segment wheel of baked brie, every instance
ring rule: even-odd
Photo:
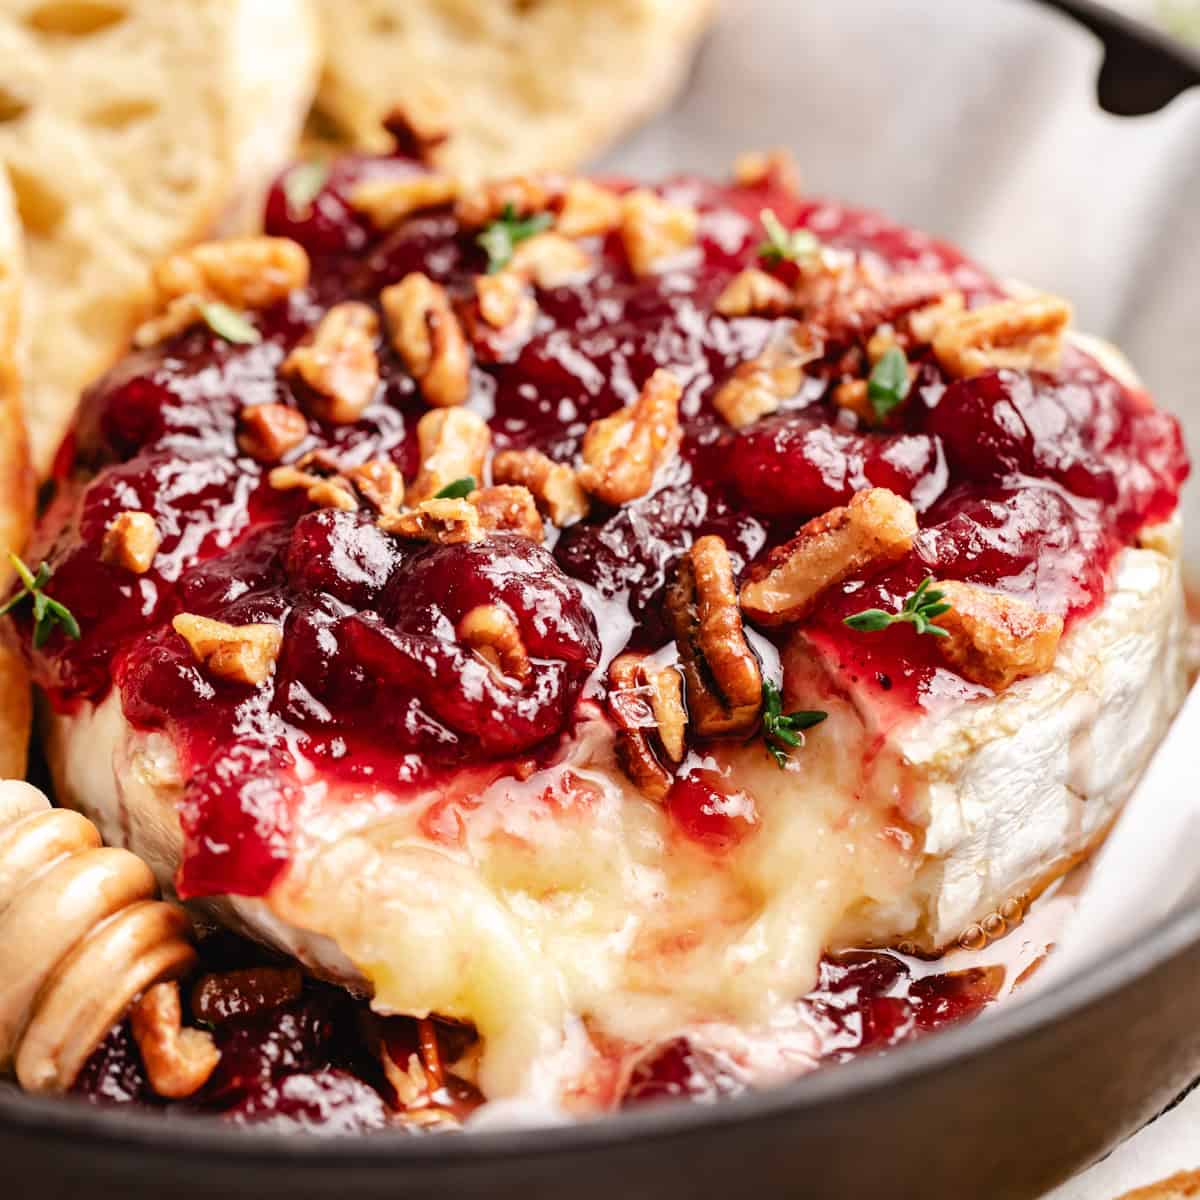
[[[48,748],[61,802],[79,808],[197,910],[362,996],[381,1019],[437,1020],[445,1063],[489,1101],[529,1097],[587,1113],[642,1095],[718,1093],[794,1074],[878,1036],[885,1044],[985,1002],[984,992],[899,993],[896,949],[927,956],[1001,935],[1046,886],[1099,845],[1184,696],[1185,673],[1176,505],[1188,467],[1178,428],[1111,353],[1072,335],[1065,301],[1002,284],[946,245],[868,212],[807,197],[777,154],[743,158],[730,184],[683,178],[654,188],[540,175],[467,186],[398,157],[340,161],[326,178],[292,171],[270,195],[265,236],[198,246],[157,268],[158,307],[130,355],[88,392],[31,554],[52,572],[40,587],[77,620],[79,636],[27,602],[15,611],[49,707]],[[878,1000],[853,1037],[844,1014],[859,991]]]

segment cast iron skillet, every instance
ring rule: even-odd
[[[310,1138],[228,1128],[211,1119],[172,1119],[29,1097],[0,1084],[0,1194],[18,1200],[221,1200],[241,1196],[264,1200],[497,1200],[502,1197],[589,1200],[790,1196],[946,1200],[1034,1197],[1090,1163],[1149,1120],[1191,1083],[1200,1064],[1200,1028],[1193,998],[1200,993],[1200,910],[1177,914],[1108,960],[1027,1001],[895,1052],[816,1073],[786,1086],[708,1107],[685,1105],[643,1110],[563,1128],[480,1133],[453,1138]],[[1107,48],[1097,94],[1109,112],[1133,115],[1152,111],[1200,80],[1200,55],[1089,0],[1043,0],[1093,28]]]

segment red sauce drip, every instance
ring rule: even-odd
[[[626,605],[634,617],[633,645],[655,650],[667,640],[658,597],[679,553],[703,532],[723,535],[739,569],[815,515],[873,483],[912,497],[923,527],[914,553],[884,573],[834,589],[812,621],[813,638],[869,691],[886,677],[890,704],[910,713],[942,696],[980,693],[940,665],[908,627],[853,635],[840,618],[866,606],[896,607],[925,573],[994,585],[1072,619],[1102,602],[1114,555],[1141,526],[1171,513],[1188,467],[1176,422],[1075,351],[1054,378],[999,372],[952,384],[926,360],[899,422],[885,433],[849,429],[821,386],[745,432],[730,431],[710,406],[716,386],[769,342],[776,321],[716,316],[712,303],[734,273],[756,261],[760,209],[893,269],[944,273],[972,299],[997,295],[996,285],[950,247],[873,214],[758,187],[726,188],[685,179],[663,189],[703,213],[696,263],[660,277],[634,278],[617,237],[592,240],[601,267],[587,284],[541,292],[539,322],[527,343],[480,357],[473,370],[471,406],[490,421],[496,449],[536,445],[559,460],[575,454],[589,422],[626,404],[655,367],[671,366],[685,382],[683,450],[652,494],[617,511],[600,511],[543,548],[505,537],[474,547],[411,548],[383,535],[362,516],[312,511],[301,492],[276,492],[235,443],[239,412],[260,402],[297,403],[277,367],[334,299],[367,298],[417,268],[464,296],[486,260],[447,208],[417,215],[389,233],[377,233],[346,202],[348,187],[361,178],[416,170],[388,159],[343,161],[305,214],[292,214],[278,185],[267,202],[267,230],[303,243],[313,262],[311,289],[254,318],[262,343],[232,346],[202,325],[128,357],[88,392],[70,450],[58,456],[57,494],[33,547],[56,571],[49,592],[76,613],[84,635],[75,643],[56,633],[34,658],[36,677],[59,710],[103,697],[114,683],[135,726],[166,731],[178,746],[186,776],[184,894],[264,892],[287,862],[296,818],[298,757],[336,778],[382,786],[396,796],[470,766],[548,757],[571,727],[584,686],[598,659],[596,596]],[[348,465],[387,456],[411,478],[417,467],[413,426],[424,407],[409,376],[386,343],[380,350],[382,387],[360,421],[339,427],[313,420],[298,454],[323,447]],[[256,689],[209,678],[168,624],[182,610],[234,623],[282,622],[284,645],[274,680]],[[535,662],[528,684],[514,692],[447,634],[469,605],[499,599],[513,611]],[[119,510],[150,511],[164,540],[152,570],[138,577],[99,561],[102,531]],[[683,781],[670,804],[678,822],[702,841],[731,844],[735,837]]]

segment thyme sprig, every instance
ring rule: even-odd
[[[553,215],[547,212],[536,213],[524,218],[518,216],[512,204],[507,204],[500,216],[477,235],[476,242],[488,256],[488,274],[494,274],[508,265],[517,244],[547,229],[554,221]]]
[[[884,352],[875,365],[868,379],[868,398],[877,417],[882,420],[903,403],[908,396],[911,386],[908,361],[904,351],[897,346],[892,346]]]
[[[477,489],[476,480],[471,476],[467,476],[455,480],[448,484],[437,492],[433,498],[437,499],[457,499],[464,498]]]
[[[785,768],[790,750],[804,745],[803,731],[820,723],[828,717],[827,712],[816,710],[801,710],[785,714],[782,710],[782,693],[777,684],[765,679],[762,686],[763,696],[762,726],[765,744],[781,769]]]
[[[944,592],[932,588],[934,576],[927,576],[907,599],[898,613],[891,613],[878,609],[868,609],[844,619],[844,623],[851,628],[863,632],[875,632],[901,622],[912,624],[918,634],[924,634],[944,638],[949,636],[948,631],[932,623],[939,616],[950,610],[952,605],[944,600]]]
[[[80,636],[80,629],[75,617],[64,605],[45,594],[44,588],[54,573],[44,560],[34,573],[17,555],[10,552],[8,557],[24,586],[0,608],[0,616],[8,613],[27,598],[32,598],[34,619],[33,634],[33,644],[36,649],[43,646],[57,626],[61,627],[67,636],[77,640]]]
[[[760,214],[760,219],[767,237],[758,247],[758,255],[768,263],[777,264],[786,261],[800,261],[814,258],[821,252],[822,244],[812,232],[806,229],[787,230],[772,209],[763,209]]]
[[[260,332],[237,310],[219,301],[209,301],[201,304],[201,313],[205,322],[212,331],[225,340],[237,344],[257,344],[262,341]]]

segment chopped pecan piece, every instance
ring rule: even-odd
[[[757,268],[748,268],[734,276],[719,295],[714,306],[717,312],[730,317],[750,315],[778,315],[788,310],[792,303],[792,291],[776,278]]]
[[[348,511],[356,510],[358,505],[349,483],[340,476],[326,477],[290,465],[273,468],[268,477],[270,486],[281,491],[305,489],[309,500],[320,507],[330,507]]]
[[[178,982],[170,981],[152,985],[130,1009],[130,1023],[150,1084],[159,1096],[174,1099],[187,1097],[196,1093],[210,1078],[221,1057],[211,1036],[202,1030],[183,1027]]]
[[[946,321],[963,313],[965,309],[965,298],[961,292],[951,290],[935,303],[916,310],[908,314],[906,321],[907,328],[913,340],[922,345],[928,345],[932,343],[937,332]]]
[[[526,487],[513,485],[495,485],[473,491],[466,499],[479,510],[481,526],[487,531],[513,533],[539,543],[544,539],[543,525],[533,496]]]
[[[141,323],[134,332],[132,339],[133,345],[138,348],[145,348],[159,343],[203,321],[203,298],[192,295],[186,295],[169,300],[161,313]]]
[[[936,618],[936,624],[947,631],[949,636],[937,639],[938,649],[955,670],[965,678],[1001,692],[1017,679],[1043,673],[1053,665],[1064,627],[1063,618],[1040,610],[1020,599],[963,582],[937,583],[950,609]]]
[[[607,234],[620,226],[622,210],[621,198],[618,194],[581,177],[568,181],[560,200],[555,228],[563,237],[576,238]]]
[[[578,481],[586,491],[607,503],[616,506],[646,494],[652,485],[655,473],[676,453],[680,438],[678,406],[682,391],[679,381],[669,370],[659,368],[647,381],[637,401],[611,416],[593,421],[584,438],[582,450],[584,465],[578,471]]]
[[[649,798],[660,802],[665,799],[673,781],[672,773],[661,760],[677,765],[684,756],[687,715],[683,702],[682,681],[679,672],[672,666],[656,672],[649,670],[642,655],[625,652],[614,660],[609,669],[609,708],[617,727],[616,750],[623,769],[640,791]]]
[[[268,403],[245,408],[240,415],[237,442],[242,451],[260,463],[277,463],[288,453],[302,443],[308,434],[308,422],[304,414],[286,404]]]
[[[101,557],[104,562],[119,566],[136,574],[142,574],[150,569],[162,540],[151,514],[138,510],[130,510],[119,513],[108,523],[102,540]]]
[[[433,498],[443,488],[457,480],[470,477],[480,481],[491,442],[491,433],[486,423],[476,414],[468,409],[454,408],[427,412],[418,420],[417,433],[421,464],[419,473],[409,489],[409,501],[417,502]]]
[[[294,348],[282,364],[281,371],[285,376],[298,378],[305,386],[304,398],[307,405],[319,419],[339,424],[353,423],[359,419],[373,398],[379,383],[379,372],[375,346],[379,321],[370,306],[350,300],[330,308],[320,320],[310,340]]]
[[[834,390],[833,397],[835,405],[854,413],[863,424],[872,424],[875,420],[875,413],[870,400],[868,382],[864,379],[843,380]]]
[[[791,195],[799,195],[801,190],[801,180],[798,167],[790,151],[785,148],[775,148],[767,151],[747,151],[738,155],[734,163],[733,176],[736,184],[743,187],[750,187],[765,184],[779,189]]]
[[[530,292],[525,277],[510,268],[493,274],[475,276],[474,283],[479,314],[486,323],[494,329],[501,331],[520,326],[531,326],[537,314],[537,304]]]
[[[413,272],[382,292],[381,299],[393,346],[418,384],[425,400],[436,408],[460,405],[468,398],[470,383],[470,356],[460,323],[451,306],[445,289],[420,272]]]
[[[235,626],[191,613],[180,613],[173,618],[172,627],[189,645],[195,658],[212,674],[227,680],[254,685],[262,684],[271,674],[282,643],[282,631],[273,624],[260,623]]]
[[[421,501],[415,508],[404,512],[381,516],[378,525],[384,530],[405,538],[442,544],[474,543],[485,537],[479,510],[467,500],[446,498]]]
[[[458,181],[448,176],[433,174],[423,174],[400,179],[379,179],[362,182],[354,187],[348,196],[351,207],[367,216],[378,230],[388,230],[416,212],[453,203],[458,193]]]
[[[899,559],[911,549],[918,526],[915,512],[908,501],[884,488],[871,488],[856,494],[848,506],[836,508],[805,524],[797,535],[751,568],[741,590],[741,607],[752,619],[766,626],[798,622],[811,611],[822,591],[865,569]]]
[[[521,684],[527,679],[531,669],[531,664],[516,621],[508,609],[496,604],[478,605],[468,611],[461,620],[457,629],[459,639],[483,659],[503,681]]]
[[[307,286],[310,260],[303,248],[291,239],[261,236],[254,236],[203,243],[162,260],[153,269],[152,277],[160,307],[179,297],[190,296],[219,301],[236,308],[263,309],[283,299],[294,290]]]
[[[762,678],[758,660],[745,638],[730,556],[722,538],[710,535],[698,539],[681,561],[675,578],[666,595],[666,607],[676,639],[686,687],[688,709],[697,732],[704,737],[749,733],[756,725],[762,705]]]
[[[622,202],[621,235],[627,257],[634,274],[641,276],[655,274],[669,267],[676,258],[695,243],[698,230],[698,216],[694,208],[668,202],[647,189],[637,189],[623,195]]]
[[[481,228],[500,218],[509,210],[515,217],[524,217],[547,210],[558,188],[554,180],[547,176],[530,174],[487,181],[460,193],[455,208],[455,216],[464,228]]]
[[[806,341],[807,331],[798,326],[784,337],[776,339],[756,358],[741,363],[720,387],[713,398],[714,409],[734,428],[743,428],[777,411],[783,401],[798,394],[805,380],[805,367],[821,355],[820,345]]]
[[[536,449],[502,451],[494,457],[492,469],[493,477],[498,484],[510,484],[523,486],[529,490],[541,511],[560,529],[574,523],[586,516],[590,507],[587,494],[579,484],[575,471],[569,465],[557,463]]]
[[[559,233],[544,232],[520,241],[512,253],[508,269],[534,283],[538,288],[548,289],[579,281],[590,273],[593,265],[591,257],[586,251]]]
[[[374,459],[348,470],[345,476],[360,495],[382,515],[396,513],[401,509],[405,496],[405,485],[400,469],[389,459]]]
[[[934,353],[941,365],[953,376],[967,377],[997,368],[1055,370],[1061,359],[1063,336],[1071,317],[1071,306],[1059,297],[1039,295],[1027,298],[1008,300],[951,315],[940,322],[932,340]]]

